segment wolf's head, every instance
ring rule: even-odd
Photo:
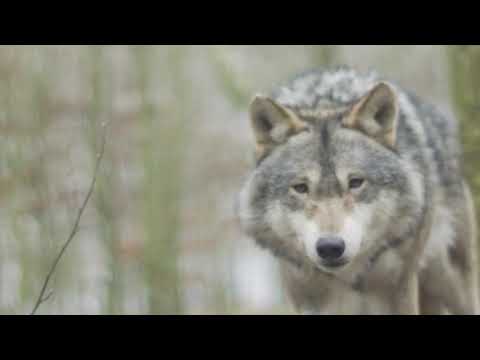
[[[375,242],[395,227],[395,223],[408,208],[407,198],[418,196],[419,184],[409,174],[408,164],[396,152],[396,131],[399,114],[397,97],[394,89],[386,83],[379,83],[359,100],[342,108],[305,117],[296,109],[283,106],[268,97],[256,96],[250,107],[251,126],[255,134],[257,165],[241,192],[239,213],[242,224],[247,233],[256,239],[259,244],[270,249],[277,255],[298,265],[309,265],[328,272],[335,272],[347,267]]]

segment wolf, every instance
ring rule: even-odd
[[[477,235],[475,211],[470,190],[463,175],[461,146],[456,121],[440,112],[437,108],[374,71],[362,73],[345,66],[335,68],[307,71],[286,82],[269,93],[256,95],[249,107],[250,122],[255,140],[255,165],[249,173],[237,199],[238,216],[243,231],[261,247],[267,249],[279,260],[282,278],[293,307],[301,314],[392,314],[404,315],[427,314],[478,314]]]

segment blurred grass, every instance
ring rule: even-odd
[[[456,113],[460,121],[462,141],[464,152],[464,167],[465,173],[471,185],[475,200],[476,208],[480,210],[480,173],[478,170],[478,160],[480,157],[480,127],[476,124],[480,124],[480,46],[468,45],[447,46],[447,55],[449,59],[451,92]],[[477,211],[478,220],[480,220],[480,211]]]
[[[85,60],[87,80],[90,92],[88,104],[85,110],[85,118],[86,122],[85,131],[86,142],[88,145],[90,158],[93,164],[99,150],[99,136],[101,125],[113,118],[112,105],[112,82],[109,63],[105,48],[100,46],[89,46],[83,55]],[[110,314],[122,314],[122,268],[120,260],[117,255],[119,246],[118,241],[119,236],[118,221],[114,202],[116,189],[114,179],[110,176],[99,176],[96,185],[95,195],[92,200],[97,211],[100,237],[105,243],[111,255],[108,262],[110,275],[107,285],[108,290],[104,311]],[[108,145],[102,159],[103,173],[115,174],[118,169],[114,168],[113,160]],[[109,168],[109,172],[104,170]]]
[[[154,70],[157,58],[153,47],[137,46],[132,49],[137,71],[137,78],[141,99],[141,108],[139,120],[144,129],[144,139],[143,160],[145,176],[145,182],[143,187],[145,206],[144,218],[145,222],[146,242],[144,250],[144,261],[145,273],[149,287],[149,307],[152,314],[176,314],[182,312],[182,302],[180,298],[180,281],[178,270],[179,203],[180,199],[182,159],[186,142],[186,123],[189,115],[187,89],[185,88],[184,65],[185,58],[188,54],[188,48],[181,46],[172,47],[168,49],[167,60],[174,103],[169,105],[168,111],[157,109],[152,103],[150,76]]]
[[[340,58],[340,50],[338,46],[330,45],[315,45],[310,47],[311,49],[313,62],[315,66],[332,66],[338,63],[338,61]]]

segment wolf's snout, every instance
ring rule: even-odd
[[[345,243],[342,238],[333,236],[331,237],[325,237],[319,238],[316,244],[316,250],[319,257],[328,262],[335,261],[339,259],[343,254],[345,250]]]

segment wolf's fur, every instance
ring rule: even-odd
[[[239,216],[244,230],[261,246],[268,249],[280,259],[285,284],[294,305],[300,313],[329,314],[472,314],[477,312],[476,224],[470,191],[463,178],[457,124],[411,94],[374,73],[361,74],[344,67],[327,71],[313,71],[301,75],[267,96],[256,96],[250,107],[252,127],[255,135],[257,164],[247,180],[239,197]],[[340,266],[332,267],[318,255],[318,239],[327,235],[344,240],[345,248]],[[351,180],[355,177],[360,178],[356,185]]]

